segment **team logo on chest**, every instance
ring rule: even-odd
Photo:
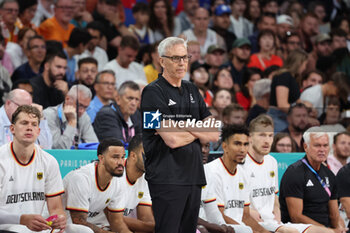
[[[195,103],[194,99],[191,93],[190,94],[190,99],[191,103]]]
[[[43,178],[43,172],[37,172],[37,179],[40,180]]]
[[[138,194],[138,198],[141,199],[143,197],[144,193],[145,192],[139,192]]]
[[[241,191],[244,187],[244,184],[243,183],[239,183],[239,188]]]
[[[270,171],[270,177],[273,177],[271,178],[275,177],[275,175],[274,171]]]

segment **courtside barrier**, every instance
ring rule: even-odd
[[[63,177],[70,171],[80,167],[89,163],[94,160],[97,160],[97,155],[96,150],[45,150],[49,153],[55,157],[59,164],[62,177]],[[271,155],[275,157],[278,163],[278,176],[280,181],[283,174],[289,165],[300,159],[304,156],[304,153],[271,153]],[[210,152],[210,157],[213,159],[221,156],[223,152]]]

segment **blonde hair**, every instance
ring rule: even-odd
[[[281,73],[289,72],[291,73],[293,77],[295,77],[299,75],[298,72],[300,66],[308,59],[308,55],[304,50],[300,49],[296,49],[289,54],[282,68],[276,72],[276,75],[283,74]]]

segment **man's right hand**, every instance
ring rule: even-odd
[[[73,127],[76,127],[77,116],[76,112],[76,108],[74,106],[68,105],[64,105],[63,110],[64,113],[69,125]]]
[[[47,225],[47,221],[40,215],[34,214],[22,214],[20,218],[20,224],[23,225],[27,226],[30,230],[35,231],[41,231],[51,229],[50,226]]]

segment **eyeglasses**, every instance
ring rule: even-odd
[[[18,106],[22,106],[16,102],[12,100],[10,100],[11,102]]]
[[[44,45],[40,46],[38,45],[33,45],[35,46],[31,46],[30,49],[32,50],[36,50],[41,49],[46,50],[46,46]]]
[[[163,57],[170,59],[172,62],[176,63],[180,63],[181,60],[185,62],[188,62],[191,58],[191,56],[190,55],[180,56],[167,56],[163,55],[162,57]]]
[[[290,144],[277,143],[276,146],[283,147],[291,148],[293,146]]]
[[[97,82],[100,84],[107,86],[115,86],[116,83],[114,82]]]
[[[19,11],[19,9],[7,8],[3,8],[3,10],[9,13],[18,13]]]

